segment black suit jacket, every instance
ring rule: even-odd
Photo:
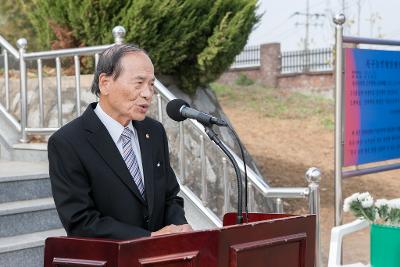
[[[169,224],[187,224],[184,214],[182,198],[178,197],[179,187],[174,173],[170,165],[167,139],[163,126],[158,122],[147,117],[142,121],[134,121],[133,125],[137,130],[141,151],[145,185],[146,202],[141,196],[138,189],[119,151],[105,127],[94,112],[96,103],[92,103],[82,115],[61,128],[50,137],[48,144],[49,171],[55,204],[62,223],[68,235],[72,236],[95,237],[118,239],[127,239],[151,235],[151,231],[156,231]]]

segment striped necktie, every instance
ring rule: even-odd
[[[145,199],[144,188],[144,184],[142,179],[140,170],[136,156],[133,150],[132,144],[132,140],[133,132],[130,128],[126,127],[125,127],[123,132],[121,135],[123,151],[123,158],[127,166],[127,167],[131,174],[133,179],[136,184],[139,191],[143,198],[144,199]]]

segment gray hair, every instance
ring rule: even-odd
[[[113,80],[116,80],[119,76],[121,74],[122,70],[121,60],[126,54],[136,52],[142,52],[147,55],[146,51],[132,44],[117,44],[110,47],[105,50],[100,54],[93,81],[91,87],[91,92],[97,96],[101,95],[100,94],[99,81],[99,77],[103,72],[107,76],[112,76]]]

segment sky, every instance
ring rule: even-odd
[[[400,40],[400,0],[309,0],[310,13],[325,15],[317,18],[315,16],[310,19],[309,36],[309,48],[319,48],[332,47],[334,40],[334,24],[332,21],[333,16],[343,10],[342,7],[343,1],[345,5],[344,12],[346,16],[345,35],[357,36],[359,31],[362,37],[384,38],[389,39]],[[261,21],[249,36],[248,45],[252,45],[275,42],[281,42],[281,51],[289,51],[302,49],[304,46],[305,32],[305,15],[294,15],[295,12],[306,13],[306,4],[307,0],[259,0],[259,5],[258,14],[264,13],[262,17]],[[360,16],[358,16],[358,3],[360,3],[361,9]]]

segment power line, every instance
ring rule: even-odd
[[[290,28],[282,32],[281,32],[274,36],[273,34],[273,36],[269,36],[269,39],[279,39],[283,40],[287,38],[289,36],[290,36],[294,35],[292,34],[297,32],[296,28],[292,27],[293,28]]]
[[[279,35],[274,37],[277,38],[278,38],[282,40],[286,40],[287,38],[288,37],[294,35],[292,34],[297,32],[296,28],[289,28],[291,29],[287,30]]]
[[[315,22],[311,22],[312,18],[315,21],[317,21],[325,17],[325,14],[321,13],[311,13],[310,11],[310,7],[309,0],[306,0],[306,12],[304,13],[299,11],[294,13],[295,16],[302,16],[306,19],[304,23],[300,23],[296,22],[294,26],[304,26],[305,28],[304,46],[304,50],[307,51],[309,47],[309,35],[310,27],[313,26],[322,26],[322,24]]]
[[[289,16],[276,26],[275,27],[274,26],[272,30],[266,33],[266,34],[270,34],[274,32],[281,27],[286,24],[289,20],[293,18],[294,14],[293,14]]]

